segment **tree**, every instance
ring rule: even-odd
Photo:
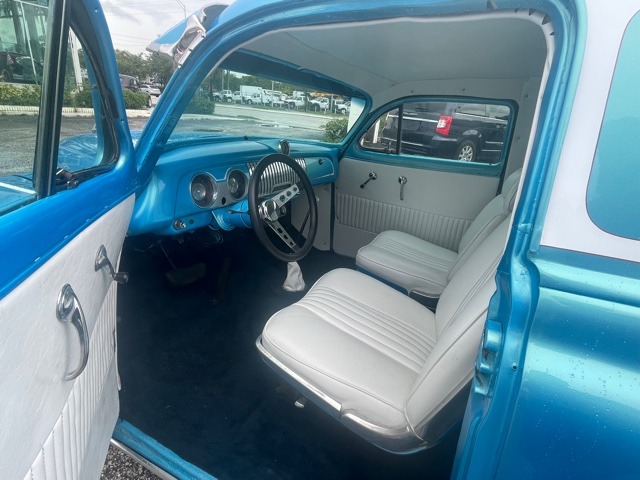
[[[139,79],[147,78],[148,72],[146,59],[143,53],[137,55],[124,50],[116,50],[115,53],[119,71],[122,74],[135,77]]]
[[[168,82],[176,68],[174,61],[168,57],[157,53],[151,53],[147,59],[147,69],[149,78],[154,82],[160,84],[163,88]]]
[[[135,77],[140,81],[150,80],[152,82],[157,83],[164,87],[171,77],[176,67],[172,59],[157,53],[148,54],[142,53],[137,55],[127,51],[121,50],[115,50],[119,71],[122,74],[129,75]]]

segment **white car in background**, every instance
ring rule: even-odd
[[[140,84],[139,88],[141,92],[144,92],[148,94],[153,97],[159,97],[162,93],[160,89],[151,85],[147,84]]]

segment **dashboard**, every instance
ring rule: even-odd
[[[130,235],[153,233],[160,235],[175,235],[209,226],[217,229],[252,228],[248,213],[247,191],[252,172],[260,160],[267,155],[280,152],[282,148],[278,140],[219,139],[213,143],[185,145],[165,152],[158,161],[148,184],[142,193],[137,197],[129,230]],[[336,149],[303,143],[285,142],[285,147],[290,148],[290,155],[306,172],[312,184],[316,185],[334,182],[337,176],[338,154]],[[267,196],[289,186],[294,182],[292,169],[274,164],[263,173],[259,195]]]

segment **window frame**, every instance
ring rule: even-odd
[[[369,120],[360,127],[355,135],[347,154],[365,160],[378,163],[437,171],[470,173],[487,176],[500,177],[509,154],[518,114],[518,104],[515,100],[457,96],[428,96],[424,95],[399,98],[369,113]],[[510,108],[511,113],[505,134],[505,139],[499,162],[493,164],[476,162],[462,162],[458,160],[418,155],[407,154],[399,151],[402,122],[402,114],[404,105],[417,102],[472,103],[506,106]],[[385,114],[395,109],[399,110],[397,135],[395,151],[389,153],[368,149],[361,145],[361,139],[376,122]]]
[[[34,192],[0,210],[0,217],[62,191],[77,187],[82,182],[112,170],[120,157],[121,148],[115,123],[118,109],[113,97],[109,92],[107,79],[104,71],[91,67],[100,64],[100,50],[91,31],[84,31],[90,23],[86,17],[89,13],[84,9],[73,8],[71,4],[62,0],[51,0],[47,7],[46,41],[43,59],[43,73],[40,88],[39,113],[34,138],[35,147],[31,181]],[[63,105],[70,29],[72,29],[82,46],[89,76],[97,139],[96,159],[101,158],[98,163],[88,168],[60,175],[58,171],[61,127],[63,123],[62,111]]]

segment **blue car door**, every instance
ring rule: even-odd
[[[133,206],[136,169],[112,46],[99,2],[92,0],[23,2],[15,0],[2,12],[9,20],[3,27],[2,47],[18,51],[29,58],[22,84],[6,75],[0,87],[1,104],[13,103],[0,115],[0,240],[2,256],[0,275],[0,474],[4,478],[86,479],[99,477],[118,412],[118,379],[116,365],[116,283],[114,277]]]

